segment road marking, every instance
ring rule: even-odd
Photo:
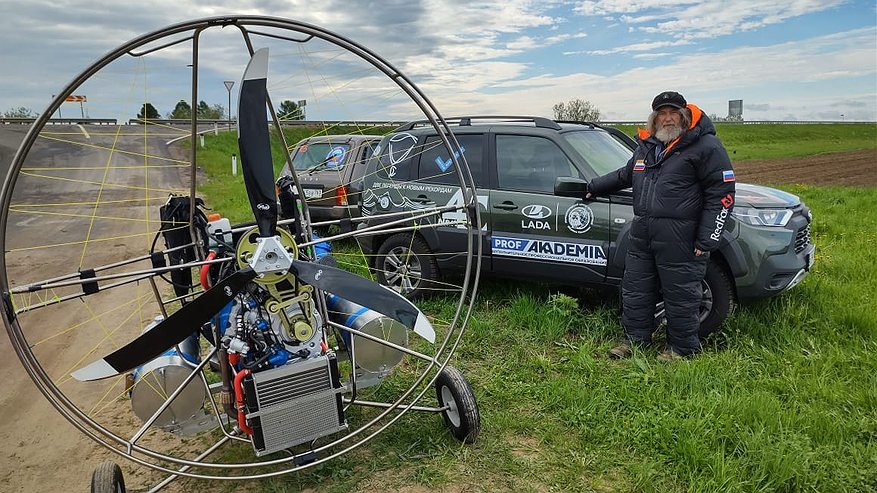
[[[75,125],[81,130],[84,135],[85,135],[86,139],[90,139],[90,136],[83,126],[80,124]]]

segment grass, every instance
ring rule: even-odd
[[[801,196],[814,212],[812,234],[818,250],[814,271],[800,286],[778,297],[743,305],[696,359],[663,365],[655,362],[656,350],[640,352],[627,361],[610,361],[603,356],[620,334],[615,293],[587,290],[577,299],[540,284],[484,281],[463,343],[454,356],[454,365],[463,371],[475,389],[482,418],[482,434],[475,445],[462,446],[447,433],[438,417],[411,413],[364,448],[302,474],[235,486],[252,491],[419,491],[760,492],[877,492],[877,275],[877,216],[873,212],[877,189],[794,186],[785,189]],[[790,133],[752,125],[752,140],[761,135],[799,135],[805,126],[789,126]],[[446,309],[438,299],[420,305],[432,314]],[[764,159],[766,146],[749,144],[749,154]],[[209,204],[217,205],[217,192],[205,187]],[[776,143],[776,149],[791,149],[796,142]],[[214,181],[214,169],[198,156]],[[838,125],[840,136],[852,126]]]
[[[799,157],[825,153],[851,151],[877,148],[877,125],[865,123],[861,124],[809,124],[789,125],[757,124],[747,125],[718,123],[716,127],[718,136],[722,141],[733,161],[740,161],[754,159],[770,159],[788,157]],[[636,126],[617,126],[628,135],[636,135]]]

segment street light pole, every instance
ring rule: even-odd
[[[228,125],[229,131],[231,128],[232,113],[231,104],[231,90],[235,83],[236,82],[228,80],[223,82],[227,90],[228,94]]]

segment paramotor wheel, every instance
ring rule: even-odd
[[[480,415],[474,393],[470,384],[461,372],[450,365],[446,365],[444,369],[440,372],[435,382],[435,387],[439,406],[445,408],[442,413],[445,424],[455,438],[464,443],[473,443],[479,435],[481,426]]]
[[[91,493],[125,493],[126,491],[122,470],[115,462],[107,461],[98,466],[93,473],[91,483]]]

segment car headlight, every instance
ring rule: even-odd
[[[794,213],[788,209],[760,209],[744,207],[735,207],[732,214],[736,219],[750,225],[759,226],[771,226],[784,227],[788,223]]]

